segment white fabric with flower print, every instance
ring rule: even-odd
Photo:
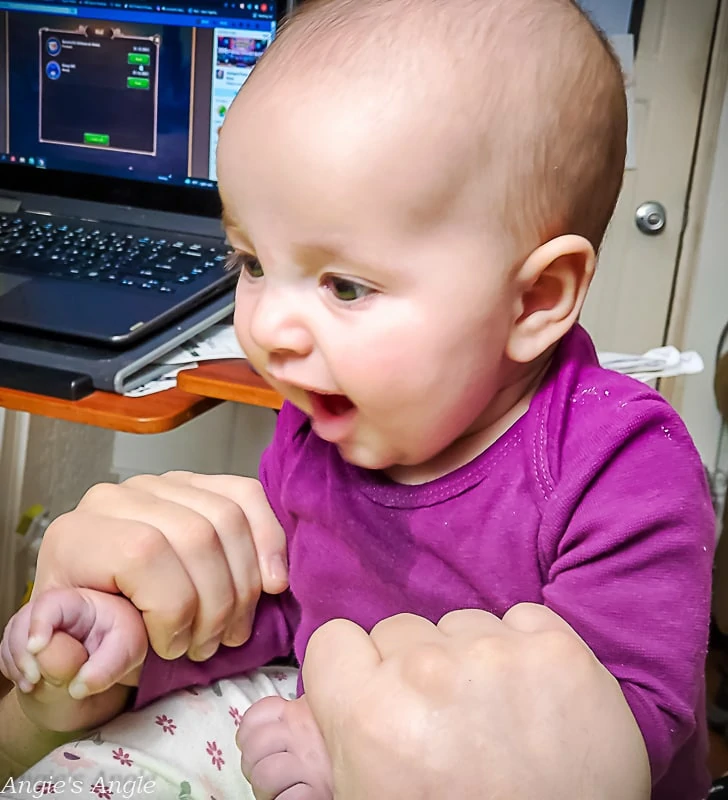
[[[297,669],[268,667],[239,678],[219,681],[206,688],[193,688],[176,692],[138,711],[125,713],[86,737],[58,748],[21,776],[0,785],[0,797],[35,800],[49,796],[75,798],[79,800],[199,800],[254,800],[252,790],[240,772],[240,755],[234,740],[243,712],[258,699],[276,695],[292,700],[296,695],[298,673]]]

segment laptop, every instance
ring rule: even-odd
[[[165,4],[143,0],[0,1],[0,341],[5,332],[26,332],[54,340],[126,349],[231,289],[237,276],[224,268],[229,256],[219,218],[215,155],[219,129],[230,103],[273,38],[289,3],[284,0],[233,2],[229,0],[190,0]]]

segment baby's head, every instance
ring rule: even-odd
[[[626,108],[620,67],[607,44],[571,0],[313,0],[286,25],[232,105],[220,136],[218,171],[229,239],[244,266],[237,297],[236,326],[242,343],[255,367],[289,399],[310,414],[317,434],[338,446],[345,459],[366,468],[386,468],[405,482],[444,472],[487,445],[536,385],[554,346],[577,321],[622,180],[626,137]]]

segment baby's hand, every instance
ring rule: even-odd
[[[265,698],[255,703],[244,715],[236,737],[237,744],[242,753],[241,769],[253,788],[256,800],[333,800],[333,781],[330,762],[323,738],[313,717],[304,696],[294,701],[287,701],[279,697]]]
[[[147,651],[147,635],[141,614],[126,598],[92,590],[58,589],[36,595],[8,622],[0,648],[0,671],[15,684],[25,696],[20,701],[29,715],[47,727],[59,730],[68,726],[58,721],[69,719],[70,729],[83,726],[89,717],[93,720],[104,705],[114,700],[113,696],[99,697],[118,684],[134,686]],[[78,701],[90,698],[83,712]]]

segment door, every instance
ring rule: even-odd
[[[632,119],[636,167],[626,171],[623,191],[600,256],[598,270],[581,320],[594,338],[598,349],[640,353],[663,343],[667,324],[701,114],[703,91],[707,78],[712,40],[717,18],[719,0],[645,0],[635,61],[633,114]],[[636,208],[648,201],[658,201],[666,208],[666,226],[657,236],[640,232],[635,222]]]

